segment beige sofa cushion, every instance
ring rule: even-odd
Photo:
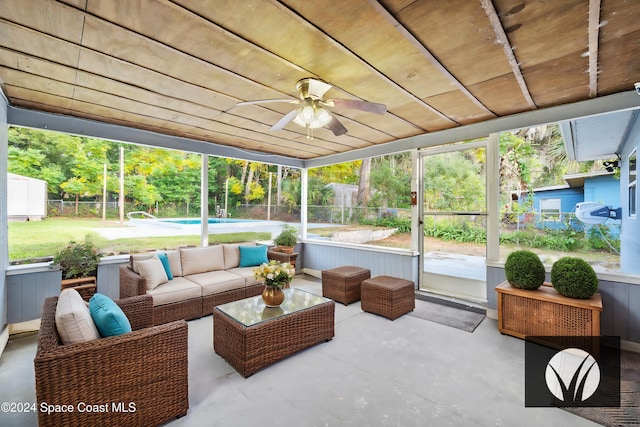
[[[172,280],[146,292],[153,297],[153,305],[158,306],[171,303],[183,301],[194,298],[200,298],[202,295],[202,288],[196,284],[185,278],[181,277],[177,277]]]
[[[86,303],[75,289],[67,288],[62,291],[58,299],[55,316],[55,321],[57,330],[63,344],[74,344],[99,339],[100,335],[96,327]]]
[[[163,265],[159,258],[156,255],[151,258],[137,261],[134,263],[140,275],[145,278],[147,290],[151,290],[164,283],[168,282],[168,278]]]
[[[223,244],[224,260],[225,270],[239,266],[240,259],[240,255],[239,250],[237,244]]]
[[[178,277],[183,276],[182,270],[181,259],[179,250],[172,250],[170,251],[166,251],[167,256],[169,261],[171,272],[174,277]]]
[[[256,279],[255,278],[253,270],[256,267],[239,267],[235,268],[232,268],[226,271],[238,275],[244,278],[245,282],[245,286],[249,286],[261,283],[261,281]]]
[[[210,246],[198,248],[181,248],[180,252],[183,276],[219,270],[224,270],[224,257],[223,248],[220,244],[214,246]]]
[[[240,252],[237,244],[223,244],[224,256],[224,260],[225,270],[230,270],[228,269],[239,267],[240,261]],[[256,244],[250,242],[248,243],[242,243],[241,246],[256,246]]]
[[[245,279],[241,276],[222,270],[196,274],[188,276],[188,279],[199,285],[202,289],[202,296],[206,296],[235,289],[240,289],[245,287]]]

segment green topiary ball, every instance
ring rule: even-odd
[[[523,289],[537,289],[544,283],[545,277],[545,269],[543,264],[538,255],[530,251],[524,250],[519,250],[511,253],[507,258],[505,264],[505,272],[507,280],[512,286]]]
[[[561,295],[572,298],[587,299],[591,297],[598,289],[598,279],[596,274],[592,267],[587,262],[580,258],[574,257],[563,257],[554,263],[551,270],[551,282],[553,286]]]

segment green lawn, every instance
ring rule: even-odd
[[[136,238],[127,238],[111,240],[101,237],[95,228],[120,227],[119,223],[108,221],[104,223],[100,219],[66,218],[49,218],[42,221],[16,222],[9,222],[8,233],[9,258],[12,263],[24,260],[37,260],[41,258],[52,256],[67,245],[68,241],[84,241],[87,236],[97,245],[104,255],[123,254],[154,249],[165,249],[188,245],[200,245],[200,235],[186,236],[171,236]],[[209,235],[209,243],[225,243],[262,240],[271,240],[271,232],[244,232],[239,233],[213,234]]]

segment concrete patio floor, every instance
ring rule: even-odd
[[[168,422],[168,426],[261,426],[421,426],[593,426],[598,425],[557,408],[524,408],[524,341],[500,334],[495,320],[485,318],[473,333],[467,332],[407,315],[392,321],[362,311],[359,302],[346,306],[336,303],[334,339],[303,351],[263,369],[245,379],[212,350],[212,316],[189,322],[189,386],[190,406],[187,416]],[[33,365],[37,336],[31,335],[11,338],[0,360],[0,402],[35,402]],[[33,426],[37,424],[36,414],[11,414],[0,412],[0,426]],[[320,280],[299,274],[294,281],[293,286],[321,295]]]

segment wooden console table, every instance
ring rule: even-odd
[[[501,333],[521,338],[528,336],[600,336],[600,314],[602,310],[602,301],[601,296],[598,292],[588,299],[575,299],[562,296],[552,287],[550,283],[546,283],[537,290],[524,290],[511,286],[507,281],[496,287],[498,294],[498,328]]]

